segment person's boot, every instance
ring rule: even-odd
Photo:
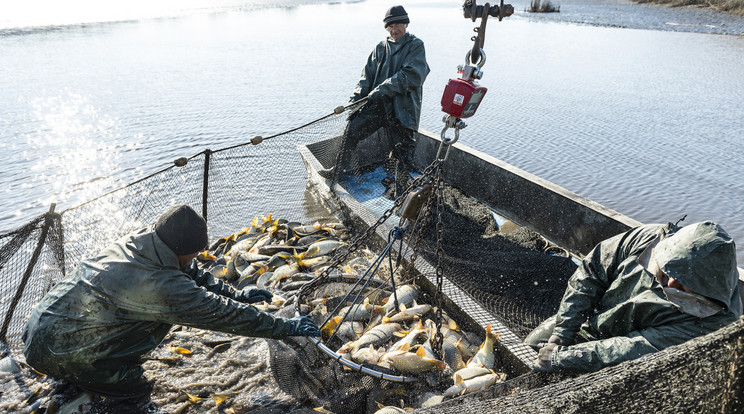
[[[407,163],[403,160],[399,160],[396,165],[395,180],[394,188],[395,188],[394,198],[396,199],[402,195],[408,187],[409,183],[411,169]]]

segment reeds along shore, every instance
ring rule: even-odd
[[[673,7],[706,7],[721,11],[744,16],[744,0],[632,0],[637,3],[644,3],[666,5]],[[536,13],[543,13],[560,12],[560,6],[558,2],[555,3],[550,0],[531,0],[529,9],[525,11]]]
[[[744,16],[744,0],[632,0],[638,3],[662,4],[674,7],[693,6],[702,7],[706,7],[721,11],[727,12]]]

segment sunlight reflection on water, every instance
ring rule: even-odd
[[[4,196],[0,200],[0,232],[11,230],[56,202],[60,211],[169,165],[173,159],[240,143],[257,134],[266,136],[299,126],[330,112],[335,106],[346,103],[370,51],[385,35],[380,19],[388,4],[378,0],[357,3],[323,4],[251,11],[245,6],[222,14],[200,14],[177,18],[57,28],[1,37],[0,87],[7,99],[0,100],[0,150],[9,154],[0,179]],[[688,221],[715,218],[737,238],[744,238],[744,223],[736,219],[743,212],[744,168],[738,158],[744,115],[741,103],[744,92],[744,43],[737,37],[585,26],[562,23],[538,23],[515,5],[516,15],[489,23],[483,84],[490,89],[476,116],[467,120],[461,142],[643,222],[665,222],[690,212]],[[411,17],[410,32],[424,40],[431,72],[425,84],[421,128],[436,134],[442,129],[440,103],[442,89],[464,59],[475,24],[462,16],[458,2],[413,0],[405,5]],[[305,179],[301,174],[276,170],[284,180]],[[667,20],[664,11],[643,19]],[[626,17],[634,9],[620,1]],[[562,13],[570,11],[570,3],[562,5]]]

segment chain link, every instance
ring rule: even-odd
[[[442,359],[442,347],[444,338],[442,332],[442,308],[443,270],[442,263],[444,254],[442,245],[443,227],[442,215],[444,210],[443,189],[444,185],[443,172],[444,159],[436,158],[423,172],[421,176],[415,178],[404,192],[394,202],[393,206],[384,212],[373,225],[369,227],[347,247],[340,250],[334,257],[328,267],[299,291],[298,299],[313,290],[329,276],[331,271],[335,269],[353,253],[358,250],[369,237],[376,232],[379,226],[386,222],[403,203],[410,192],[428,181],[433,185],[433,191],[425,202],[417,218],[414,231],[409,236],[409,243],[413,248],[406,272],[406,276],[411,279],[418,255],[418,251],[424,231],[430,219],[433,200],[436,200],[436,212],[437,216],[436,231],[437,244],[436,253],[437,262],[436,267],[436,288],[434,300],[436,308],[435,319],[436,331],[432,340],[432,351]],[[298,313],[300,309],[300,300],[296,300],[294,305]],[[411,236],[415,242],[410,244]],[[391,274],[391,278],[395,276]]]
[[[376,232],[377,228],[389,219],[392,215],[403,203],[408,194],[415,188],[420,185],[432,176],[432,174],[441,162],[436,160],[424,170],[421,176],[415,178],[401,196],[395,199],[393,206],[384,212],[378,220],[373,225],[369,227],[346,248],[341,248],[339,252],[334,257],[329,265],[315,278],[302,287],[299,292],[298,298],[304,297],[305,294],[313,290],[327,278],[332,270],[338,268],[339,264],[343,262],[354,252],[373,234]],[[298,299],[295,303],[295,308],[299,313],[300,303]],[[333,192],[331,193],[336,196]]]
[[[437,204],[436,208],[437,220],[436,228],[437,236],[437,246],[436,255],[437,259],[436,272],[436,288],[434,301],[436,306],[435,322],[436,326],[436,332],[432,341],[432,351],[438,356],[443,357],[442,349],[443,341],[443,335],[441,331],[442,321],[443,272],[442,263],[444,254],[442,245],[443,225],[442,217],[444,209],[443,189],[444,185],[443,174],[443,168],[440,166],[435,177],[435,182],[436,200]]]

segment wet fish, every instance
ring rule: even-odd
[[[418,402],[418,407],[423,408],[431,407],[437,405],[441,403],[443,399],[442,395],[435,394],[432,392],[427,392],[419,397]]]
[[[458,376],[463,380],[467,380],[479,376],[494,373],[492,370],[484,367],[465,367],[458,370],[453,374],[453,380],[456,380],[456,376]]]
[[[246,251],[239,251],[231,257],[231,258],[227,263],[227,276],[228,280],[233,280],[239,278],[245,277],[244,272],[255,262],[263,260],[268,260],[270,256],[258,255],[249,253]]]
[[[299,264],[295,263],[290,263],[281,266],[274,270],[273,274],[271,278],[266,284],[272,288],[276,288],[284,280],[290,278],[294,274],[299,272],[300,270]]]
[[[321,334],[326,338],[331,336],[334,332],[341,322],[342,318],[341,316],[335,316],[326,322],[321,329]]]
[[[463,380],[462,377],[456,375],[455,384],[446,390],[443,395],[445,398],[457,396],[482,390],[489,386],[506,379],[506,375],[501,373],[493,373],[489,374],[483,375],[466,380]]]
[[[258,239],[248,251],[254,254],[258,254],[259,249],[264,246],[270,243],[271,239],[271,236],[267,234],[262,234]]]
[[[461,335],[446,324],[442,324],[440,333],[443,335],[442,347],[443,359],[454,371],[464,367],[465,363],[461,353],[457,345],[457,341],[460,339]],[[427,319],[425,324],[428,329],[428,335],[429,337],[426,343],[430,351],[431,348],[431,343],[436,333],[436,328],[435,321],[431,319]],[[451,324],[452,326],[456,326],[455,324]]]
[[[297,258],[297,262],[300,267],[301,271],[307,271],[314,272],[320,266],[328,262],[329,260],[328,256],[317,256],[317,257],[305,259],[301,258]]]
[[[306,235],[308,236],[301,237],[297,240],[296,245],[299,246],[308,246],[324,238],[326,236],[320,235]]]
[[[237,254],[232,257],[232,261],[234,262],[236,269],[244,268],[247,265],[257,262],[266,261],[272,257],[268,255],[258,254],[254,254],[244,251]]]
[[[377,346],[387,342],[393,338],[394,333],[401,330],[402,328],[398,323],[391,323],[387,324],[380,324],[366,331],[358,340],[345,343],[339,351],[341,353],[346,352],[350,352],[352,353],[361,348],[364,348],[373,345]]]
[[[480,348],[480,340],[474,333],[470,332],[463,332],[460,338],[456,344],[462,355],[465,360],[469,360],[471,358],[477,353]]]
[[[251,250],[251,249],[259,239],[261,236],[260,234],[256,234],[244,238],[240,241],[236,241],[224,255],[231,257],[235,255],[240,252],[247,252]]]
[[[364,332],[364,325],[362,322],[350,321],[345,321],[340,325],[336,331],[336,336],[343,341],[354,341],[359,339]]]
[[[310,281],[306,280],[296,281],[293,280],[293,277],[289,277],[293,281],[283,283],[281,286],[281,290],[285,292],[289,292],[296,291],[300,289],[309,283]]]
[[[418,351],[419,349],[423,349],[425,354],[424,355],[428,358],[434,359],[438,359],[438,356],[435,355],[432,349],[431,340],[431,338],[427,338],[427,340],[422,344],[418,345],[411,349],[415,349]]]
[[[273,272],[278,268],[289,263],[293,260],[293,255],[290,253],[284,252],[280,252],[275,254],[267,261],[266,261],[264,265],[265,267],[264,271],[269,271]]]
[[[405,409],[394,406],[386,406],[379,403],[377,403],[378,405],[378,410],[373,413],[376,414],[393,414],[404,413],[408,412]]]
[[[303,259],[309,259],[314,257],[327,255],[331,253],[340,247],[347,243],[335,240],[322,240],[314,243],[310,245],[306,251],[301,254]]]
[[[370,303],[369,298],[365,298],[363,303],[349,306],[342,308],[338,313],[344,320],[351,321],[368,321],[373,314],[374,306]]]
[[[218,259],[218,257],[212,254],[211,254],[206,250],[201,252],[197,255],[196,260],[202,262],[208,262],[213,261]]]
[[[209,267],[208,271],[213,277],[221,279],[227,279],[227,266],[225,265],[216,265]]]
[[[257,250],[259,254],[268,255],[270,256],[280,252],[290,253],[292,254],[301,252],[306,250],[308,248],[304,246],[278,245],[273,244],[263,246]]]
[[[398,303],[408,306],[413,303],[413,301],[417,299],[419,294],[419,289],[412,285],[404,285],[396,289],[396,293],[390,295],[384,305],[380,306],[375,309],[375,312],[386,315],[395,309],[395,297],[397,297]]]
[[[442,344],[443,358],[446,363],[454,370],[458,370],[467,366],[458,347],[456,342],[453,342],[445,338]]]
[[[251,284],[256,283],[257,279],[266,271],[265,265],[262,265],[261,262],[252,263],[238,274],[238,280],[237,285],[242,286],[247,284]]]
[[[428,304],[423,304],[419,305],[414,301],[411,307],[407,308],[405,304],[400,303],[400,311],[392,316],[383,318],[383,322],[389,321],[392,322],[406,322],[411,321],[422,316],[432,310],[432,306]]]
[[[294,282],[303,282],[309,281],[314,279],[318,276],[317,275],[309,273],[301,272],[292,275],[291,280]]]
[[[368,347],[357,350],[350,353],[351,360],[359,364],[367,363],[368,364],[377,364],[383,354],[384,350],[375,350],[373,344]]]
[[[421,335],[425,334],[429,331],[423,324],[420,319],[417,324],[407,335],[391,346],[387,352],[394,351],[412,347],[414,343]]]
[[[479,350],[467,364],[468,367],[478,367],[493,368],[495,361],[495,356],[493,350],[494,342],[498,339],[498,334],[491,333],[491,324],[489,324],[486,329],[486,337]]]
[[[392,368],[402,373],[408,373],[415,374],[434,370],[443,371],[447,366],[445,362],[427,357],[424,349],[419,347],[416,353],[409,352],[401,350],[385,353],[380,360],[379,365]]]
[[[269,279],[270,281],[273,277],[273,272],[268,271],[270,272],[265,272],[260,275],[256,281],[256,284],[258,288],[262,289],[266,289],[270,286],[268,286]]]

